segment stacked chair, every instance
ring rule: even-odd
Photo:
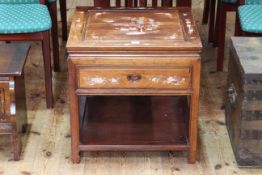
[[[250,6],[262,5],[262,0],[244,0],[239,0],[243,2],[240,3],[236,0],[218,0],[218,2],[215,1],[217,0],[205,0],[203,16],[203,24],[206,24],[208,20],[208,14],[209,16],[209,29],[208,40],[209,42],[213,42],[213,46],[218,47],[217,58],[217,71],[223,71],[224,52],[225,42],[226,22],[227,12],[237,11],[239,4],[244,4]],[[235,34],[239,35],[239,25],[236,25],[236,30]],[[217,5],[217,10],[216,7],[216,3]]]
[[[52,108],[54,104],[52,88],[52,78],[51,61],[50,38],[50,29],[52,30],[53,52],[53,67],[56,72],[60,71],[59,62],[59,51],[58,36],[57,17],[56,0],[49,0],[46,4],[45,0],[0,0],[0,41],[41,41],[42,45],[44,65],[45,77],[46,103],[48,108]],[[65,27],[63,36],[65,40],[67,36],[67,31]],[[61,9],[65,7],[65,1],[61,0],[63,1]],[[63,16],[62,19],[67,20]],[[66,12],[65,8],[63,13]],[[50,15],[48,10],[48,9],[50,10]]]

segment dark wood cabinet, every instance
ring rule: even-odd
[[[72,159],[74,163],[80,163],[79,152],[84,151],[164,151],[173,150],[188,151],[188,163],[195,163],[196,159],[199,91],[200,79],[200,52],[202,47],[198,33],[189,8],[179,8],[160,10],[139,10],[135,9],[129,10],[118,9],[112,10],[86,10],[82,9],[75,12],[67,46],[68,53],[70,110],[72,142]]]
[[[22,132],[25,132],[27,125],[26,101],[25,98],[25,85],[23,73],[23,69],[29,48],[28,44],[2,44],[0,47],[0,109],[0,135],[9,135],[11,139],[12,146],[12,150],[15,160],[19,159],[21,148],[21,143],[20,136]]]
[[[226,105],[226,120],[228,131],[230,137],[233,150],[234,151],[236,160],[239,166],[262,166],[262,63],[261,48],[262,38],[257,38],[233,37],[230,46],[230,55],[228,77],[228,87]]]

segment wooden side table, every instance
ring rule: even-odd
[[[27,121],[26,105],[25,96],[25,86],[24,82],[23,69],[27,56],[29,48],[29,45],[25,44],[1,44],[0,47],[0,135],[10,135],[11,140],[12,144],[12,151],[14,156],[14,160],[19,160],[21,148],[20,134],[26,131]]]
[[[188,163],[194,163],[196,159],[199,93],[200,75],[200,58],[199,53],[202,47],[196,27],[189,8],[177,8],[161,10],[88,10],[76,11],[73,21],[67,47],[69,54],[68,64],[69,68],[69,87],[72,145],[72,160],[75,164],[80,162],[79,152],[84,151],[156,151],[173,150],[188,151]]]

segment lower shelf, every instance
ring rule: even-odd
[[[89,151],[149,151],[172,150],[186,150],[189,148],[187,138],[188,124],[188,109],[186,97],[182,96],[172,97],[166,97],[162,96],[158,97],[142,96],[99,96],[95,97],[90,97],[86,98],[86,103],[82,106],[83,116],[81,117],[80,144],[79,149]]]

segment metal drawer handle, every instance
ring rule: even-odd
[[[229,86],[228,91],[227,91],[230,103],[233,104],[236,102],[237,95],[238,95],[236,91],[235,87],[233,83],[232,82]]]
[[[141,80],[142,76],[139,74],[128,74],[127,76],[127,80],[131,82],[135,82]]]

